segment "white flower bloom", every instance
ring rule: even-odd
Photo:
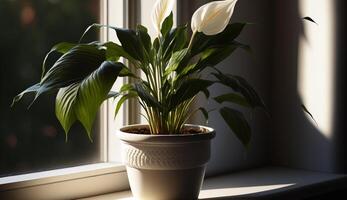
[[[173,8],[174,4],[174,0],[157,0],[153,8],[151,16],[152,18],[152,22],[158,34],[159,32],[160,34],[161,26],[162,24],[165,19],[165,18],[169,16]]]
[[[202,6],[197,10],[195,12],[192,17],[191,27],[193,32],[202,32],[207,35],[214,35],[219,33],[223,31],[228,24],[233,13],[235,5],[237,1],[238,0],[225,0],[223,1],[216,1],[208,3]]]

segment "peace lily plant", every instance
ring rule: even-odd
[[[19,101],[25,94],[34,93],[33,103],[41,94],[58,91],[56,96],[55,113],[66,133],[66,139],[72,125],[79,121],[84,127],[90,140],[92,140],[92,126],[102,102],[109,98],[114,98],[117,102],[114,114],[117,114],[123,103],[132,98],[137,99],[144,111],[143,116],[148,120],[148,125],[142,126],[151,134],[131,134],[123,128],[119,134],[124,146],[124,155],[131,188],[135,196],[141,199],[196,199],[203,179],[206,164],[210,157],[210,141],[214,136],[214,130],[207,127],[186,125],[186,123],[193,113],[200,111],[207,120],[209,112],[203,106],[192,112],[192,105],[198,93],[203,93],[206,98],[210,98],[208,88],[215,83],[229,87],[231,92],[211,98],[222,105],[218,112],[244,146],[250,143],[251,129],[242,113],[231,106],[237,105],[253,109],[258,107],[265,108],[263,101],[246,80],[240,76],[224,73],[215,66],[228,57],[238,48],[249,49],[247,45],[241,43],[236,40],[247,23],[229,23],[237,0],[214,1],[201,6],[193,15],[191,21],[191,36],[187,25],[173,28],[173,17],[172,10],[175,0],[157,0],[152,11],[152,22],[157,33],[155,38],[150,37],[145,26],[137,25],[136,30],[126,29],[97,24],[89,26],[78,43],[61,42],[54,46],[44,59],[42,67],[42,77],[40,82],[28,88],[14,98],[13,103]],[[95,41],[87,43],[82,42],[85,34],[92,28],[109,28],[115,31],[120,43]],[[118,77],[131,77],[134,82],[123,85],[119,91],[115,92],[110,90]],[[62,54],[49,69],[46,62],[54,52]],[[185,132],[186,127],[200,128],[200,133]],[[118,61],[122,58],[126,59],[131,67]],[[205,70],[213,79],[203,78]],[[144,77],[138,76],[140,70]]]
[[[226,74],[217,69],[216,65],[233,53],[237,48],[249,48],[245,45],[240,43],[236,39],[246,25],[245,23],[229,23],[237,0],[214,1],[206,4],[199,8],[194,14],[191,21],[192,36],[188,37],[188,29],[186,25],[173,28],[173,20],[172,9],[174,4],[174,0],[157,0],[152,11],[152,21],[158,36],[153,39],[148,35],[146,27],[138,25],[135,30],[125,29],[97,24],[90,25],[82,36],[79,43],[71,43],[63,42],[54,46],[46,56],[43,63],[41,81],[25,90],[14,98],[14,102],[19,101],[26,93],[34,93],[34,101],[43,93],[58,91],[56,98],[56,115],[67,135],[72,125],[77,121],[81,122],[92,141],[92,135],[91,130],[98,110],[103,101],[111,97],[119,101],[115,109],[116,115],[124,101],[136,97],[144,110],[144,115],[148,122],[151,134],[179,134],[192,113],[190,109],[193,102],[198,93],[203,92],[209,98],[208,88],[213,84],[221,84],[231,88],[233,92],[212,98],[222,104],[228,102],[250,108],[265,107],[262,100],[244,78],[236,75]],[[229,106],[224,106],[219,111],[224,120],[244,145],[248,144],[250,140],[250,128],[242,113]],[[109,41],[105,42],[96,41],[88,43],[82,43],[83,37],[91,28],[102,28],[103,26],[112,29],[117,33],[120,44]],[[124,84],[118,93],[110,91],[117,77],[131,77],[135,79],[135,83]],[[62,53],[61,57],[47,70],[46,61],[53,52]],[[123,63],[119,62],[119,58],[124,58],[145,76],[144,80]],[[202,72],[210,68],[214,80],[203,79]],[[208,111],[203,107],[198,109],[207,119]]]

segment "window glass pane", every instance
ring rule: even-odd
[[[98,162],[99,157],[98,137],[94,130],[94,143],[89,142],[81,125],[76,125],[71,129],[68,142],[65,142],[65,134],[54,114],[55,94],[43,95],[28,111],[26,108],[33,96],[25,98],[13,108],[9,108],[13,97],[27,87],[39,81],[41,74],[41,67],[43,58],[53,45],[61,41],[77,42],[87,26],[93,23],[97,23],[99,18],[99,0],[0,0],[0,87],[1,91],[0,102],[0,177],[17,174]],[[87,35],[86,41],[91,41],[97,39],[97,32],[92,32]],[[52,63],[53,59],[48,62]]]

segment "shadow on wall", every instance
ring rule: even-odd
[[[336,31],[335,24],[336,1],[312,0],[288,1],[276,2],[275,16],[276,22],[274,63],[272,73],[272,105],[273,123],[272,158],[273,163],[298,168],[329,172],[338,172],[338,154],[339,148],[336,139],[342,132],[337,129],[335,120],[340,119],[335,110],[339,104],[334,104],[337,98],[335,78],[337,71],[335,48],[335,35]],[[317,125],[304,114],[300,107],[301,102],[306,105],[317,121]],[[300,19],[308,15],[315,20],[318,25]]]

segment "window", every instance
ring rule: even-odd
[[[0,25],[7,27],[0,32],[1,39],[0,84],[2,92],[0,99],[1,114],[0,119],[0,199],[62,199],[70,199],[127,189],[129,187],[124,167],[119,164],[120,156],[117,143],[115,139],[115,128],[124,124],[123,119],[126,112],[120,112],[117,120],[113,120],[113,101],[107,101],[102,106],[99,119],[94,129],[94,143],[89,142],[82,128],[78,126],[74,127],[69,137],[69,141],[65,143],[63,130],[54,116],[54,95],[44,95],[39,100],[41,105],[34,105],[30,110],[26,111],[30,98],[26,98],[14,108],[9,108],[13,96],[30,84],[37,82],[40,77],[42,59],[53,44],[62,41],[76,42],[87,26],[93,23],[99,23],[122,27],[126,24],[124,11],[129,10],[128,1],[135,5],[136,1],[128,0],[73,0],[49,0],[45,1],[33,0],[5,0],[0,3]],[[99,32],[90,33],[85,40],[91,41],[96,39],[107,40],[115,40],[115,35],[112,31],[104,29]],[[55,192],[57,187],[65,188],[63,193]],[[21,159],[29,164],[22,165]],[[16,149],[25,143],[21,150]],[[124,81],[120,79],[116,83],[121,83]],[[115,90],[119,87],[115,84]]]
[[[76,42],[87,26],[93,23],[99,22],[99,0],[80,0],[76,1],[64,0],[50,0],[46,1],[32,0],[6,0],[0,2],[0,24],[3,28],[0,34],[0,44],[1,48],[0,59],[1,73],[0,86],[2,93],[0,100],[0,108],[1,112],[0,121],[0,177],[11,175],[86,164],[100,162],[99,142],[90,143],[87,138],[81,126],[74,126],[69,135],[69,140],[66,144],[64,137],[64,132],[54,114],[54,95],[43,95],[39,103],[33,105],[30,110],[26,109],[32,98],[26,98],[14,107],[10,109],[11,99],[26,87],[37,82],[40,78],[42,61],[45,55],[55,43],[62,41]],[[95,31],[87,36],[90,41],[97,39],[98,35]],[[98,134],[94,134],[95,141],[99,140]]]

